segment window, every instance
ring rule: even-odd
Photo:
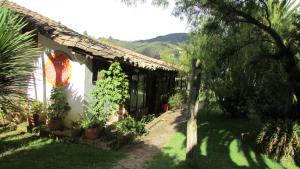
[[[142,74],[136,74],[131,76],[130,89],[130,110],[132,111],[136,111],[142,109],[146,107],[146,88],[147,90],[146,81],[146,75]]]
[[[92,64],[92,74],[93,72],[92,78],[92,82],[94,83],[98,80],[99,74],[98,76],[99,72],[99,71],[103,70],[107,70],[108,69],[110,64],[109,62],[96,59],[93,59]]]

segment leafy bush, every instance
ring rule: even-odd
[[[44,107],[42,102],[36,100],[32,100],[28,103],[30,103],[30,108],[29,113],[32,114],[41,114],[43,111],[43,107]]]
[[[184,103],[185,105],[186,99],[187,101],[187,96],[185,91],[180,91],[176,93],[170,97],[168,101],[169,105],[173,108],[177,108],[181,107]]]
[[[100,71],[100,78],[97,80],[96,85],[92,93],[92,101],[90,105],[88,110],[91,114],[96,115],[101,125],[105,125],[108,120],[111,116],[114,113],[118,110],[120,105],[124,104],[125,100],[129,98],[129,83],[126,74],[122,72],[122,68],[118,62],[113,62],[108,70],[104,70]]]
[[[136,136],[138,135],[142,135],[142,134],[146,133],[145,124],[146,126],[146,119],[143,119],[139,121],[137,121],[133,118],[130,116],[127,117],[117,123],[116,128],[119,134],[125,135],[128,134],[132,134]]]
[[[140,121],[142,121],[142,122],[147,124],[148,123],[152,121],[155,117],[155,114],[146,114],[148,115],[144,115]]]
[[[84,129],[91,128],[96,128],[100,126],[101,124],[100,122],[95,115],[93,115],[87,112],[84,112],[81,116],[81,117],[78,123],[79,123],[79,126]]]
[[[297,148],[298,150],[300,145],[300,140],[298,136],[300,130],[300,126],[295,122],[288,120],[279,120],[275,121],[271,121],[265,124],[261,130],[257,137],[257,143],[261,145],[262,146],[264,151],[269,155],[273,156],[275,159],[280,160],[282,157],[287,156],[294,156],[296,152]]]
[[[66,115],[66,114],[71,108],[66,100],[66,96],[63,90],[65,88],[62,86],[58,87],[56,87],[52,88],[51,93],[50,100],[50,104],[48,108],[48,117],[51,119],[63,119]]]
[[[11,98],[14,103],[14,105],[18,105],[16,106],[10,106],[6,107],[3,105],[2,109],[5,119],[11,122],[18,123],[16,124],[23,122],[26,118],[29,113],[27,101],[25,97],[23,96],[19,97],[17,97]]]

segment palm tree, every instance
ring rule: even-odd
[[[9,108],[18,107],[13,103],[13,99],[18,98],[23,95],[24,95],[29,82],[30,76],[34,69],[33,61],[38,55],[39,49],[34,46],[36,46],[33,40],[33,32],[22,33],[22,31],[27,24],[20,16],[14,13],[2,4],[0,4],[0,110],[2,106],[2,110]]]

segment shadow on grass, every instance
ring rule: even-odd
[[[198,132],[199,154],[198,161],[199,169],[267,169],[269,168],[284,169],[285,167],[278,163],[263,156],[256,145],[255,138],[255,134],[260,125],[256,120],[250,119],[246,120],[242,119],[227,119],[221,114],[216,112],[210,113],[203,111],[200,115],[198,122]],[[182,124],[177,126],[180,132],[176,133],[166,146],[158,153],[148,165],[148,169],[191,169],[191,167],[186,166],[184,162],[185,157],[186,133],[186,124]]]
[[[23,135],[19,134],[15,134],[17,135],[12,135],[8,137],[4,138],[6,139],[1,139],[0,142],[1,147],[0,149],[0,153],[3,153],[8,151],[12,151],[17,148],[15,147],[23,146],[23,147],[27,146],[32,142],[38,139],[40,137],[33,135],[19,139],[18,138],[18,137]]]
[[[7,169],[72,169],[110,169],[113,163],[124,157],[124,155],[120,153],[116,152],[102,150],[94,147],[89,146],[70,143],[66,144],[66,143],[57,142],[50,139],[40,139],[36,136],[27,136],[16,139],[1,141],[1,146],[10,147],[1,152],[0,153],[0,168]]]

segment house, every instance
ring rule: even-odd
[[[24,31],[34,31],[35,35],[34,39],[43,50],[38,60],[34,63],[37,68],[32,77],[32,84],[28,89],[28,97],[43,101],[45,104],[49,98],[51,89],[55,86],[62,85],[66,86],[67,99],[71,107],[67,117],[68,121],[77,119],[79,114],[84,111],[85,107],[98,75],[98,70],[107,69],[112,61],[116,60],[120,62],[123,69],[129,78],[130,85],[130,98],[126,105],[128,111],[134,115],[141,113],[157,113],[162,111],[161,108],[163,103],[166,102],[168,97],[175,87],[175,79],[178,69],[174,66],[163,61],[151,58],[120,47],[115,46],[102,43],[98,41],[80,34],[59,23],[37,13],[11,2],[5,2],[6,6],[22,16],[28,23]]]

